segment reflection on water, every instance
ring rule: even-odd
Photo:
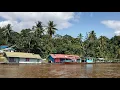
[[[66,65],[62,64],[20,64],[10,65],[6,65],[0,64],[0,78],[120,78],[120,64],[115,64],[116,63],[112,64],[70,64]]]

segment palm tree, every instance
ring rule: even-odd
[[[8,44],[9,37],[10,39],[11,37],[11,32],[13,32],[11,25],[12,24],[9,24],[5,26],[4,29],[3,33],[6,38],[6,44]]]
[[[78,35],[78,36],[80,43],[81,44],[83,37],[81,33],[79,34]]]
[[[31,29],[22,29],[20,35],[23,37],[28,37],[31,31]]]
[[[100,47],[104,47],[106,44],[107,38],[104,36],[100,36],[99,40],[98,40],[100,44]]]
[[[99,48],[100,54],[102,57],[106,57],[105,56],[107,45],[108,38],[107,38],[104,36],[100,36],[100,38],[98,40],[99,44]]]
[[[96,34],[93,29],[89,34],[89,37],[88,37],[91,43],[92,42],[95,40],[96,40]]]
[[[57,30],[56,26],[57,25],[52,22],[54,21],[49,21],[48,23],[47,32],[51,39],[53,34],[54,35],[56,30]]]
[[[40,37],[44,34],[44,31],[43,26],[41,21],[36,22],[36,24],[37,25],[33,26],[33,28],[35,31],[35,36]]]

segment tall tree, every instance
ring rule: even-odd
[[[88,38],[90,42],[93,42],[97,39],[96,34],[93,29],[90,33],[89,31],[89,35]]]
[[[7,45],[10,37],[11,39],[11,32],[13,32],[11,24],[9,24],[5,26],[3,33],[6,38],[6,43]]]
[[[97,39],[96,34],[93,29],[91,32],[90,31],[88,35],[87,33],[87,37],[84,43],[85,47],[85,50],[86,56],[95,57],[96,51]]]
[[[55,25],[53,21],[49,21],[48,24],[47,28],[47,32],[51,39],[53,34],[54,36],[56,29],[57,31],[56,25],[56,23]]]
[[[22,29],[20,33],[21,36],[24,37],[28,37],[31,31],[31,29]]]
[[[33,30],[35,31],[35,36],[40,37],[41,38],[43,34],[44,36],[44,31],[43,26],[41,21],[36,22],[36,24],[37,25],[33,26]]]
[[[104,36],[100,36],[100,38],[98,40],[99,45],[99,49],[100,57],[101,57],[105,58],[107,51],[106,53],[107,49],[108,41],[109,39],[108,38]]]
[[[0,27],[0,45],[2,45],[6,44],[6,42],[4,38],[5,37],[3,33],[4,29],[5,28]]]
[[[78,35],[78,36],[80,44],[82,43],[82,41],[83,37],[81,33],[79,34]]]

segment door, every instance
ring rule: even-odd
[[[58,58],[56,58],[55,61],[55,63],[60,63],[60,59]]]
[[[15,58],[16,63],[19,63],[20,58]]]

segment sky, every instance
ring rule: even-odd
[[[67,34],[72,36],[73,37],[77,37],[79,33],[82,33],[85,38],[86,34],[87,33],[93,30],[94,30],[97,36],[98,37],[102,35],[107,36],[109,38],[113,37],[115,35],[120,35],[120,12],[0,12],[0,27],[2,27],[8,24],[11,24],[14,31],[20,32],[22,29],[31,28],[35,25],[35,22],[40,21],[42,21],[44,25],[48,25],[47,24],[49,20],[54,21],[55,24],[57,24],[58,31],[57,29],[56,34],[65,35]]]

